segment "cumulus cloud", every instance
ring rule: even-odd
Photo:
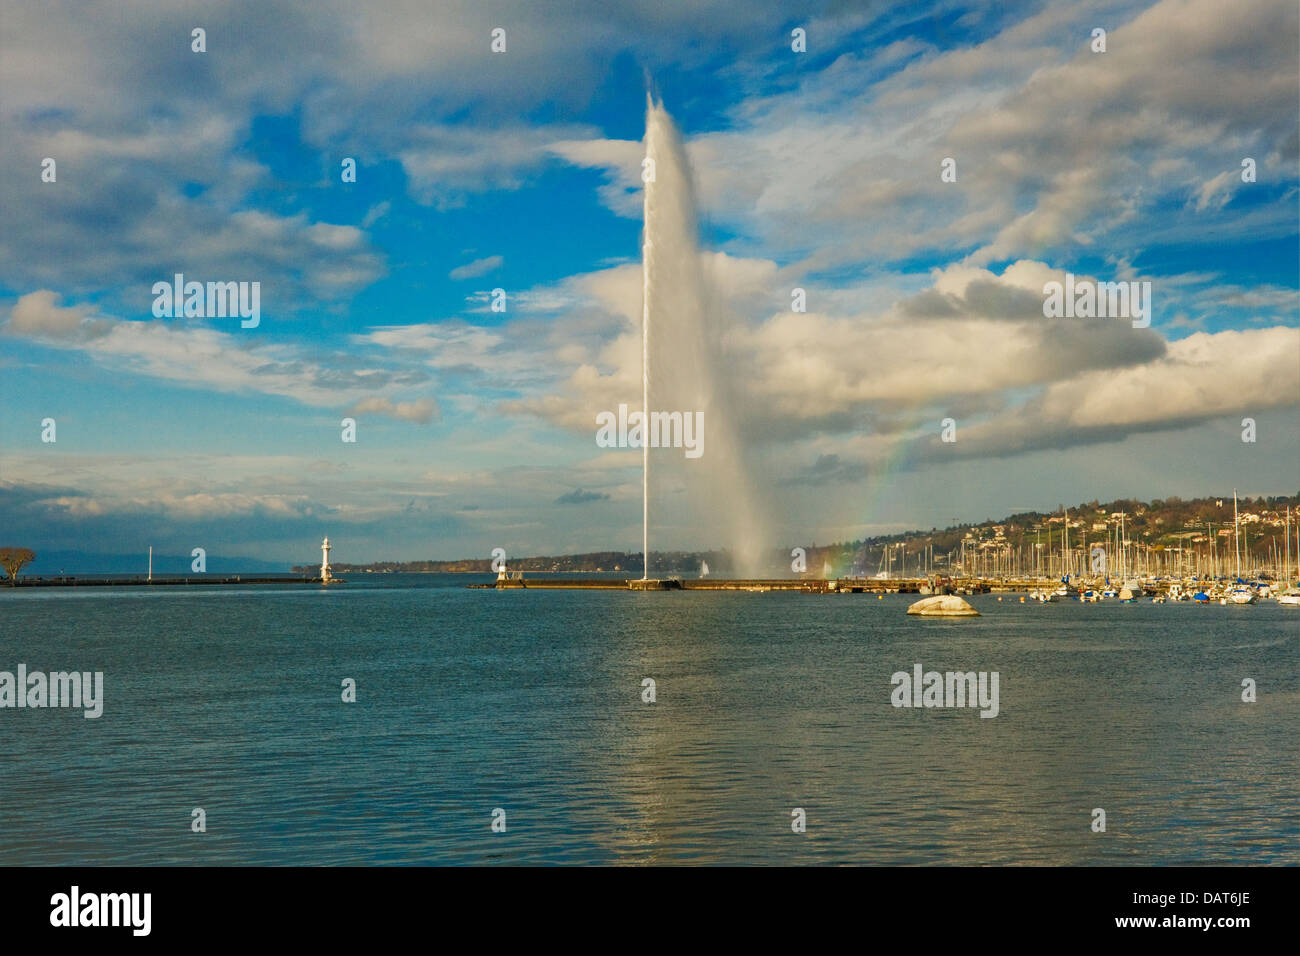
[[[1064,279],[1064,272],[1033,260],[1017,260],[998,272],[959,263],[932,272],[928,286],[858,314],[777,311],[738,324],[727,338],[723,373],[745,400],[740,426],[750,446],[767,446],[789,463],[786,483],[813,486],[861,482],[879,462],[897,458],[900,444],[911,449],[901,460],[914,464],[955,458],[995,458],[1051,448],[1075,448],[1214,420],[1219,417],[1295,407],[1300,396],[1300,331],[1287,327],[1169,337],[1165,325],[1183,334],[1182,324],[1159,310],[1152,328],[1134,329],[1126,319],[1048,319],[1043,316],[1043,284]],[[591,432],[594,411],[639,403],[641,346],[636,314],[641,291],[634,271],[616,267],[568,284],[583,289],[615,337],[533,356],[539,361],[550,359],[561,372],[546,391],[500,402],[499,409],[511,416],[534,416],[578,434]],[[723,285],[746,302],[760,301],[776,266],[728,257],[719,261]],[[1207,276],[1191,275],[1169,281],[1203,287],[1214,302],[1246,295],[1244,290],[1210,283]],[[961,442],[939,447],[936,423],[951,415],[960,419]],[[1291,291],[1263,289],[1250,300],[1284,309]],[[1130,268],[1116,270],[1141,281]]]
[[[5,327],[9,334],[36,339],[81,341],[107,334],[112,324],[105,320],[92,318],[93,309],[86,305],[67,307],[58,306],[62,297],[51,290],[38,290],[19,297],[13,308]]]
[[[1194,334],[1170,343],[1164,355],[1130,368],[1090,370],[1046,386],[1036,398],[961,429],[959,442],[942,448],[933,437],[915,453],[917,462],[943,458],[1000,457],[1041,449],[1066,449],[1196,425],[1224,418],[1234,421],[1300,405],[1300,329],[1281,327],[1267,329]]]
[[[1042,316],[1043,284],[1065,275],[1041,263],[1021,260],[998,272],[958,265],[935,271],[930,287],[872,312],[844,315],[819,312],[795,313],[786,308],[738,325],[727,336],[725,370],[737,392],[745,396],[742,426],[748,439],[757,442],[883,426],[906,409],[938,405],[985,410],[999,403],[1007,391],[1046,385],[1086,370],[1142,366],[1164,354],[1166,341],[1152,329],[1133,329],[1127,321],[1048,320]],[[641,351],[639,326],[627,318],[639,309],[641,290],[634,274],[608,269],[585,287],[603,294],[602,306],[619,335],[554,361],[568,370],[560,387],[550,393],[512,400],[503,409],[514,414],[531,413],[568,428],[588,429],[595,411],[639,400]],[[744,301],[761,300],[776,266],[732,258],[707,257],[720,286]]]

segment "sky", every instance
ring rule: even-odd
[[[693,177],[702,257],[728,322],[722,371],[745,411],[734,423],[772,546],[821,544],[1098,499],[1297,492],[1300,475],[1300,11],[1294,0],[1022,3],[747,2],[262,2],[254,4],[5,0],[0,15],[0,331],[0,544],[105,555],[204,551],[231,561],[311,562],[327,534],[338,562],[641,550],[640,451],[596,444],[596,414],[640,402],[642,169],[648,91],[680,127]],[[1150,328],[1115,319],[1045,317],[1044,286],[1071,274],[1084,280],[1150,282]],[[154,316],[154,285],[179,273],[188,281],[258,281],[261,319]],[[687,474],[659,504],[652,548],[728,547]]]

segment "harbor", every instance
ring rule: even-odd
[[[1059,581],[1038,577],[970,578],[767,578],[761,579],[675,578],[650,579],[622,578],[526,577],[520,572],[499,574],[496,581],[468,583],[469,589],[500,589],[763,592],[780,591],[819,594],[857,594],[974,595],[979,594],[1018,595],[1021,602],[1057,603],[1063,601],[1131,603],[1142,600],[1158,603],[1187,601],[1196,603],[1249,604],[1264,600],[1275,600],[1280,604],[1300,607],[1300,589],[1266,575],[1259,580],[1229,579],[1214,580],[1161,578],[1115,582],[1103,577]]]

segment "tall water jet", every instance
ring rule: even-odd
[[[642,368],[643,388],[642,421],[648,425],[650,412],[649,399],[649,342],[651,291],[650,287],[651,265],[651,182],[646,182],[643,200],[643,255]],[[643,580],[648,580],[650,568],[650,554],[648,544],[649,506],[649,435],[645,433],[642,447],[643,453]],[[647,92],[647,124],[646,145],[647,157],[650,156],[649,115],[654,103]]]
[[[723,336],[730,328],[729,316],[712,276],[713,259],[700,254],[694,190],[684,144],[669,114],[647,96],[644,197],[642,346],[643,412],[703,413],[702,456],[689,461],[680,453],[661,448],[655,465],[656,494],[680,495],[681,505],[664,511],[669,520],[658,520],[657,532],[720,534],[734,553],[734,572],[751,575],[757,570],[766,541],[763,511],[754,507],[752,482],[740,436],[742,423],[724,359]],[[643,446],[643,549],[646,579],[650,576],[649,529],[651,487],[649,433]],[[699,544],[714,546],[716,539]]]

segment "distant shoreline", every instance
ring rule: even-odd
[[[962,558],[990,563],[989,571],[997,572],[996,557],[1011,552],[1019,557],[1019,571],[1031,570],[1037,554],[1058,555],[1064,543],[1081,562],[1095,545],[1118,551],[1120,539],[1128,550],[1183,555],[1209,565],[1233,551],[1234,502],[1230,494],[1183,499],[1175,496],[1146,502],[1135,499],[1083,502],[1054,512],[1024,511],[998,519],[955,523],[945,528],[918,529],[820,545],[811,542],[792,548],[766,548],[754,570],[778,571],[790,566],[796,551],[802,552],[803,566],[810,571],[824,569],[824,576],[869,576],[890,568],[928,573],[958,573]],[[1294,555],[1300,523],[1300,495],[1240,497],[1238,519],[1243,563],[1275,563],[1274,550]],[[599,550],[573,554],[506,557],[505,564],[510,572],[638,577],[644,572],[641,552]],[[496,574],[491,557],[444,560],[378,561],[357,564],[331,563],[331,568],[339,574]],[[651,551],[651,570],[660,577],[673,569],[694,575],[707,566],[712,577],[744,576],[735,554],[721,549],[697,550]],[[293,573],[313,574],[315,565],[294,565]]]
[[[0,587],[26,588],[35,587],[117,587],[202,586],[242,584],[321,584],[321,577],[262,575],[255,574],[249,575],[235,575],[156,578],[150,579],[143,576],[125,576],[81,575],[22,577],[12,584],[6,580]]]

